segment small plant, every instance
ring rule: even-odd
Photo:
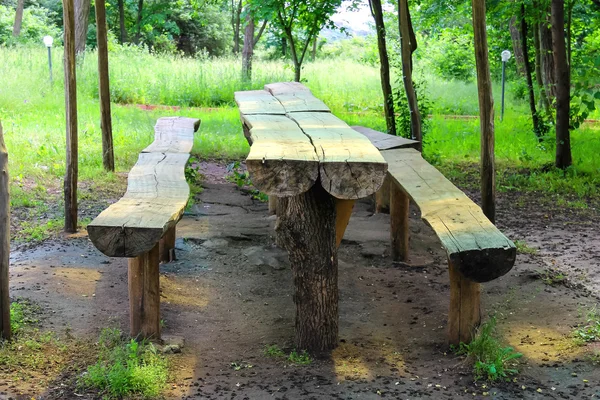
[[[103,329],[100,336],[99,345],[99,354],[97,363],[90,366],[80,380],[80,384],[85,387],[98,389],[107,398],[120,398],[131,395],[137,395],[145,398],[159,396],[166,384],[168,374],[167,363],[152,344],[144,341],[138,343],[133,339],[125,342],[119,329]]]
[[[288,358],[289,361],[295,364],[302,365],[307,365],[311,364],[312,360],[312,359],[308,353],[304,350],[300,352],[293,350],[290,354]]]
[[[231,368],[235,371],[238,371],[242,369],[250,369],[254,367],[252,364],[241,361],[237,362],[233,362],[230,364]]]
[[[28,326],[36,324],[39,320],[34,316],[40,311],[40,307],[25,299],[17,299],[10,304],[10,313],[11,327],[13,334],[18,335]]]
[[[249,175],[247,171],[240,172],[241,163],[237,161],[228,165],[227,168],[228,175],[226,175],[226,179],[231,182],[236,184],[239,188],[248,187],[253,187],[253,185]],[[268,202],[268,195],[265,194],[256,189],[251,189],[248,191],[252,198],[252,199],[264,202]]]
[[[592,309],[587,312],[586,317],[586,321],[584,325],[578,327],[573,331],[573,335],[576,341],[582,344],[590,342],[595,342],[600,341],[600,309],[599,311],[596,305]]]
[[[266,346],[264,353],[266,356],[271,357],[277,358],[280,357],[285,357],[285,353],[283,351],[278,345],[274,344],[275,345]]]
[[[566,274],[557,269],[551,268],[545,270],[538,273],[538,277],[541,279],[544,284],[551,286],[555,286],[561,284],[567,283],[567,278]]]
[[[521,353],[515,352],[513,348],[508,346],[504,347],[493,335],[495,331],[496,321],[495,317],[491,317],[489,321],[480,326],[475,337],[472,342],[468,344],[461,343],[457,354],[464,354],[474,361],[473,371],[475,380],[485,379],[492,382],[502,379],[506,379],[510,375],[518,373],[517,368],[512,368],[511,361],[516,359],[522,357]]]
[[[522,254],[537,254],[538,249],[529,246],[523,241],[515,240],[515,242],[514,242],[518,252]]]

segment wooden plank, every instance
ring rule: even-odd
[[[377,191],[384,181],[388,165],[379,152],[365,136],[353,130],[345,123],[330,113],[312,112],[297,112],[287,115],[296,123],[309,138],[319,158],[319,174],[322,186],[333,196],[340,199],[357,199],[365,197]]]
[[[252,144],[246,162],[253,184],[263,192],[270,196],[286,197],[301,194],[311,188],[318,179],[319,161],[314,148],[310,141],[294,121],[282,115],[244,115],[242,118]]]
[[[381,152],[385,159],[389,164],[389,173],[395,183],[399,184],[421,210],[422,219],[432,227],[446,249],[450,260],[464,277],[476,282],[484,282],[492,280],[507,273],[514,265],[516,254],[515,245],[500,232],[485,216],[479,207],[439,172],[422,158],[419,152],[413,149],[397,149]]]
[[[160,299],[159,276],[159,246],[157,242],[156,245],[147,252],[128,260],[128,285],[130,308],[130,333],[132,337],[137,338],[152,339],[156,340],[160,339]]]
[[[179,153],[141,153],[138,161],[129,174],[127,191],[122,199],[105,210],[88,225],[88,234],[94,245],[103,253],[112,257],[136,257],[151,250],[157,243],[166,231],[173,227],[181,218],[189,196],[189,188],[184,176],[184,168],[190,155]]]
[[[391,248],[391,253],[393,261],[400,261],[404,262],[408,261],[409,249],[409,198],[405,192],[395,183],[390,184],[390,226]]]
[[[261,114],[267,114],[284,115],[286,112],[282,104],[271,94],[267,91],[263,90],[254,90],[252,91],[240,91],[234,93],[235,100],[238,106],[240,113],[244,115]]]
[[[377,131],[370,128],[359,126],[352,126],[351,128],[366,136],[377,149],[382,150],[386,150],[398,148],[417,148],[420,142],[413,140],[404,138],[399,136],[395,136]]]
[[[351,200],[335,199],[336,217],[336,222],[335,226],[336,230],[336,247],[339,247],[343,238],[346,229],[350,219],[353,209],[356,200]]]
[[[461,342],[466,343],[470,343],[475,334],[475,332],[481,321],[481,305],[480,300],[481,284],[469,280],[462,275],[452,261],[449,259],[450,297],[450,302],[448,318],[448,335],[450,344],[457,345]]]
[[[326,106],[324,102],[314,96],[309,89],[299,83],[293,82],[289,82],[285,83],[278,83],[265,85],[265,89],[277,99],[283,107],[287,113],[302,112],[330,112],[330,109]]]
[[[0,123],[0,339],[10,340],[12,335],[11,327],[10,314],[9,281],[9,270],[10,260],[9,256],[10,250],[10,195],[9,197],[10,181],[8,171],[8,155],[4,140],[2,126]]]
[[[158,119],[155,126],[155,141],[141,152],[148,153],[154,152],[163,153],[190,153],[193,147],[194,138],[194,134],[198,129],[200,125],[200,119],[181,117],[164,117]]]

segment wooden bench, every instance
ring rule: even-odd
[[[98,250],[110,257],[128,257],[128,284],[130,307],[130,332],[133,337],[160,339],[160,322],[159,261],[170,262],[174,257],[176,226],[183,213],[189,198],[189,187],[185,179],[185,168],[193,143],[193,136],[199,127],[200,121],[196,119],[177,117],[159,118],[155,127],[155,141],[142,151],[136,164],[129,173],[127,190],[124,196],[97,216],[87,227],[89,238]]]
[[[418,151],[412,148],[414,141],[395,137],[361,127],[352,127],[356,130],[366,135],[381,152],[388,164],[389,189],[382,187],[378,202],[383,204],[389,195],[391,228],[391,242],[392,256],[395,261],[407,261],[409,245],[408,215],[409,209],[409,198],[420,209],[421,217],[434,231],[447,251],[450,280],[450,305],[448,321],[450,343],[469,342],[476,326],[480,324],[480,283],[490,281],[507,273],[514,266],[516,255],[516,248],[513,242],[506,238],[486,217],[480,208],[436,169],[423,159]],[[385,208],[380,204],[377,209]]]
[[[306,87],[298,83],[277,83],[265,85],[265,90],[236,92],[235,96],[240,112],[244,134],[252,146],[246,162],[253,184],[263,192],[279,199],[278,218],[276,226],[278,244],[288,250],[295,288],[294,299],[296,306],[296,348],[317,352],[326,351],[338,346],[338,317],[337,250],[350,216],[355,200],[376,193],[386,176],[387,164],[379,152],[368,139],[334,116],[322,101],[314,97]]]

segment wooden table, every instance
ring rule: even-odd
[[[327,106],[313,95],[306,87],[298,83],[276,83],[267,85],[264,90],[236,92],[235,96],[240,112],[245,136],[252,147],[246,161],[253,184],[265,194],[278,197],[278,218],[276,226],[278,244],[288,250],[295,287],[294,299],[296,306],[296,347],[314,352],[328,351],[336,347],[338,342],[338,323],[337,250],[348,222],[355,200],[371,195],[379,189],[386,177],[387,163],[369,140],[332,114]]]

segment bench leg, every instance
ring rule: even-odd
[[[135,258],[128,259],[128,282],[130,309],[130,333],[132,337],[160,339],[160,303],[159,280],[159,245],[157,244],[152,250]]]
[[[268,210],[270,215],[276,215],[277,213],[277,208],[278,198],[275,196],[269,196],[268,199]]]
[[[392,184],[391,180],[387,174],[380,189],[376,192],[375,197],[375,213],[390,213],[390,191]]]
[[[294,301],[296,306],[295,339],[295,347],[317,353],[326,352],[336,347],[338,343],[338,266],[336,240],[336,200],[322,188],[318,181],[310,190],[297,196],[279,199],[280,204],[277,228],[278,243],[288,251],[294,282]]]
[[[481,285],[464,277],[449,259],[450,295],[450,305],[448,319],[449,343],[457,346],[460,342],[469,343],[472,339],[476,329],[479,325],[481,321],[480,295]]]
[[[167,263],[176,260],[175,253],[176,230],[176,226],[171,227],[173,228],[168,229],[160,240],[159,245],[160,261]]]
[[[339,199],[335,198],[336,216],[336,247],[339,247],[343,238],[346,229],[350,219],[355,202],[355,200],[349,200]]]
[[[409,253],[409,196],[396,184],[392,183],[390,186],[391,197],[390,206],[390,224],[391,246],[391,252],[393,261],[398,261],[407,262]]]

